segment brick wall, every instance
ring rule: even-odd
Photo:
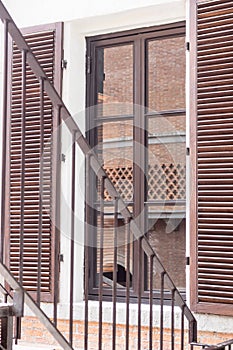
[[[60,350],[61,348],[54,341],[51,335],[44,329],[36,318],[32,317],[24,317],[22,321],[23,328],[22,337],[22,341],[32,343],[39,345],[39,344],[54,345],[54,350]],[[198,341],[207,344],[216,344],[233,338],[233,333],[210,332],[198,330]],[[73,325],[74,327],[74,346],[75,350],[83,350],[84,338],[84,325],[83,321],[74,321]],[[89,350],[96,350],[98,347],[98,323],[92,321],[89,325]],[[112,325],[108,323],[103,323],[103,350],[111,350]],[[116,333],[117,339],[117,350],[123,350],[125,347],[125,325],[117,325],[117,329]],[[135,350],[137,347],[137,326],[130,326],[130,350]],[[142,345],[141,350],[149,350],[148,341],[149,331],[148,327],[143,326],[141,329]],[[164,329],[164,350],[171,350],[171,346],[170,339],[171,335],[169,329]],[[159,349],[159,328],[153,328],[153,349]],[[58,325],[61,332],[68,337],[68,321],[64,320],[59,320]],[[175,350],[180,350],[180,329],[175,329],[175,344],[176,342]],[[188,335],[186,331],[185,338],[185,345],[188,341]],[[186,345],[185,349],[188,350],[190,346]]]

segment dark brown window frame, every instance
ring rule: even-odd
[[[51,194],[52,198],[51,205],[51,239],[50,243],[51,251],[50,250],[51,258],[50,292],[41,292],[41,302],[47,302],[58,301],[59,297],[59,261],[60,239],[59,225],[60,215],[60,146],[60,135],[56,133],[53,146],[51,159],[52,163],[52,173]],[[63,22],[58,22],[56,23],[52,23],[30,27],[22,28],[21,31],[23,35],[27,35],[41,33],[49,31],[54,31],[54,46],[55,50],[54,63],[54,70],[53,83],[59,94],[62,95],[62,74],[61,63],[63,55]],[[10,266],[9,245],[10,234],[9,223],[9,209],[10,201],[8,189],[10,185],[10,165],[9,161],[10,157],[10,137],[11,103],[10,98],[8,102],[7,119],[7,123],[6,127],[7,133],[7,139],[2,141],[6,144],[6,159],[7,159],[5,167],[6,171],[6,191],[4,195],[6,199],[4,205],[5,238],[4,245],[4,249],[5,253],[4,257],[6,265]],[[61,122],[58,112],[54,107],[52,112],[53,122],[53,130],[57,129],[58,131]],[[9,58],[11,62],[13,57],[12,44],[12,40],[9,38]],[[11,92],[11,65],[9,65],[8,75],[9,83],[9,95]],[[35,300],[38,294],[34,292],[29,292]]]
[[[145,89],[141,87],[145,85],[146,76],[145,72],[146,62],[146,44],[150,39],[163,38],[169,38],[173,36],[185,35],[185,21],[180,22],[163,25],[137,29],[114,33],[94,36],[86,38],[87,51],[86,58],[87,67],[86,82],[86,105],[87,109],[86,116],[86,120],[87,130],[91,130],[86,135],[92,147],[95,139],[93,109],[89,107],[96,105],[95,61],[95,52],[98,47],[114,47],[118,45],[134,43],[134,53],[138,66],[136,66],[134,57],[134,81],[140,80],[141,84],[134,84],[134,104],[146,106],[145,97]],[[140,213],[145,201],[145,180],[142,171],[135,170],[134,175],[141,184],[140,189],[135,191],[134,200],[134,214]],[[96,300],[98,296],[98,287],[94,287],[94,281],[95,275],[93,272],[96,265],[96,260],[93,253],[93,248],[87,246],[88,251],[90,271],[89,272],[89,300]],[[142,126],[142,119],[139,114],[136,118],[133,115],[134,123],[140,131],[134,138],[134,143],[141,143],[146,144],[144,129],[144,122]],[[136,302],[138,294],[137,289],[139,285],[138,283],[137,268],[134,272],[133,286],[134,291],[131,295],[131,302]],[[86,206],[86,222],[94,226],[95,222],[95,212]],[[103,294],[105,300],[112,300],[112,291],[104,287]],[[118,301],[125,301],[125,292],[118,291]],[[143,301],[148,303],[148,293],[144,292],[142,296]],[[134,246],[135,253],[139,251],[139,243],[135,241]],[[89,201],[91,197],[91,190],[86,189]],[[165,294],[165,299],[169,304],[170,294]],[[158,297],[155,292],[154,299]],[[93,179],[92,183],[95,183],[93,174]],[[142,262],[145,260],[142,255]],[[185,114],[185,111],[180,112]]]

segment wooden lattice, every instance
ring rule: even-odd
[[[154,199],[162,200],[172,200],[185,199],[185,166],[182,164],[175,164],[172,163],[168,164],[164,164],[160,165],[156,164],[152,166],[149,166],[148,177],[148,200],[156,200]]]
[[[114,167],[105,168],[105,170],[113,183],[118,192],[119,192],[125,201],[132,201],[133,199],[133,168],[131,167],[120,167],[112,168]],[[105,199],[106,201],[110,201],[112,200],[110,195],[109,195],[107,191],[105,191]]]
[[[185,174],[186,172],[184,164],[177,163],[179,164],[168,163],[170,164],[153,165],[149,165],[148,170],[147,185],[148,191],[147,200],[172,200],[185,199]],[[106,167],[105,169],[109,177],[115,186],[118,191],[126,201],[133,201],[133,167]],[[105,192],[105,200],[108,201],[112,200],[110,196],[106,190]]]

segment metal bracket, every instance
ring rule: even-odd
[[[23,289],[19,288],[15,290],[14,289],[13,300],[13,305],[14,315],[18,317],[22,317],[24,314],[24,293]]]
[[[65,154],[62,153],[61,156],[61,162],[65,162],[66,161],[66,157]]]
[[[62,69],[67,69],[67,60],[63,59],[62,58],[61,65]]]
[[[91,67],[92,69],[92,60],[90,56],[87,56],[86,65],[86,72],[87,74],[91,74],[91,69],[92,71]]]

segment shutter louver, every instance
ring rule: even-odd
[[[192,222],[197,221],[191,226],[192,252],[191,262],[193,261],[191,280],[193,285],[192,300],[195,311],[228,314],[233,313],[233,178],[233,46],[233,6],[232,1],[223,0],[195,1],[191,9],[192,20],[191,25],[191,94],[192,132],[191,136],[194,141],[191,146],[192,156],[192,171],[195,184],[192,206]],[[192,99],[196,97],[196,105],[192,106],[195,102]]]
[[[52,134],[56,124],[52,104],[44,92],[43,135],[43,141],[41,140],[40,113],[40,83],[27,64],[26,71],[26,99],[25,128],[25,162],[24,211],[23,266],[23,284],[26,289],[34,294],[38,288],[39,238],[40,214],[39,210],[40,194],[40,169],[41,163],[40,146],[42,141],[44,150],[43,163],[43,197],[41,251],[41,301],[50,301],[53,293],[54,259],[53,255],[55,227],[53,220],[55,198],[53,198],[53,188],[52,183],[56,181],[56,174],[54,160],[57,145],[52,141]],[[11,271],[19,280],[20,242],[20,224],[21,216],[20,212],[22,200],[21,182],[22,170],[21,165],[22,157],[21,150],[23,146],[22,137],[22,56],[17,47],[13,45],[12,54],[11,81],[11,99],[9,132],[10,136],[9,145],[9,211],[8,215],[9,225],[9,250],[8,263]],[[61,51],[61,38],[61,25],[57,24],[35,29],[28,29],[24,35],[26,40],[51,82],[60,92],[60,79],[56,77],[61,75],[61,65],[57,66],[58,56]]]

